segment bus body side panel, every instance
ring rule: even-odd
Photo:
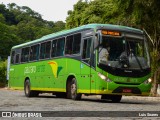
[[[21,79],[23,75],[23,71],[21,69],[21,65],[11,65],[10,69],[10,73],[8,74],[10,74],[9,85],[11,88],[18,89],[23,89],[23,85],[24,85],[23,81]]]

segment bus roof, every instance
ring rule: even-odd
[[[85,25],[71,29],[67,30],[63,30],[59,32],[54,33],[47,35],[44,36],[38,39],[28,42],[17,45],[11,48],[13,49],[18,48],[32,44],[45,41],[46,40],[61,36],[67,34],[72,33],[78,31],[80,31],[86,29],[94,29],[96,31],[98,29],[104,29],[117,30],[129,32],[132,32],[142,34],[143,32],[142,30],[130,27],[118,25],[106,24],[87,24],[89,25]]]

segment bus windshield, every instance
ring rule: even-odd
[[[146,42],[144,39],[131,38],[127,37],[116,37],[106,36],[102,36],[102,43],[99,48],[99,63],[112,67],[119,68],[137,69],[145,69],[150,67],[149,56],[147,47]]]

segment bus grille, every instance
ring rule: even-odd
[[[114,83],[119,84],[132,85],[140,85],[142,83],[127,83],[116,82]]]

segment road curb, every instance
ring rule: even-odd
[[[122,100],[126,100],[124,99],[129,100],[140,100],[147,101],[145,100],[150,101],[160,101],[160,96],[155,97],[147,96],[124,96],[123,95]],[[90,98],[101,99],[101,95],[95,95],[89,96],[81,95],[85,98]]]

